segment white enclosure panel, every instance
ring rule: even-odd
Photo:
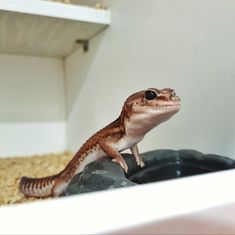
[[[90,193],[62,198],[52,200],[52,199],[24,204],[0,207],[1,233],[6,234],[112,234],[137,234],[139,230],[141,234],[185,234],[214,234],[232,234],[235,229],[235,224],[234,220],[235,214],[234,208],[235,204],[235,190],[230,186],[234,184],[235,174],[234,170],[220,172],[173,180],[106,191]],[[190,228],[181,221],[188,218],[188,224],[195,225]],[[173,221],[179,221],[179,224],[174,224],[167,226],[168,220]],[[23,226],[26,222],[27,226]]]
[[[64,151],[67,149],[66,142],[66,122],[34,122],[30,123],[0,123],[0,157],[28,156],[36,154],[55,153]]]
[[[0,156],[3,157],[17,155],[26,155],[43,153],[64,151],[66,147],[65,112],[65,94],[62,61],[58,59],[42,58],[37,57],[21,56],[0,55],[0,132]]]
[[[37,57],[23,56],[0,55],[0,122],[10,123],[11,122],[37,122],[64,121],[65,115],[65,104],[64,83],[62,61],[58,59],[41,58]]]
[[[235,42],[235,1],[205,0],[180,0],[176,1],[170,0],[149,0],[145,2],[141,0],[113,0],[104,2],[111,5],[112,11],[112,27],[91,41],[91,49],[85,56],[80,49],[66,59],[67,76],[68,112],[68,142],[71,149],[76,150],[86,138],[118,116],[125,98],[133,92],[150,87],[174,87],[182,100],[182,109],[176,116],[147,135],[140,145],[140,152],[158,148],[191,148],[206,152],[217,153],[235,158],[235,102],[234,104],[235,68],[234,64],[235,58]],[[82,85],[78,89],[77,84]]]
[[[76,43],[76,40],[87,40],[93,38],[98,33],[110,24],[110,10],[99,10],[89,7],[84,7],[39,0],[24,0],[19,2],[18,0],[0,0],[0,53],[29,55],[53,57],[65,57],[78,48],[80,44]]]
[[[187,213],[181,216],[175,216],[165,220],[147,223],[143,225],[138,225],[128,229],[123,229],[109,234],[131,234],[135,235],[142,234],[150,234],[161,235],[178,234],[183,235],[198,234],[202,235],[215,234],[225,235],[230,234],[234,234],[235,228],[234,216],[235,214],[235,203],[224,204],[224,205],[213,208],[211,208],[189,214]]]

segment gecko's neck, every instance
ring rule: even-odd
[[[174,114],[178,112],[179,108],[178,104],[175,106],[171,105],[173,106],[167,106],[161,109],[162,108],[154,109],[146,109],[139,112],[130,112],[126,113],[124,109],[120,117],[122,125],[124,126],[126,136],[134,138],[142,138],[150,131],[155,127],[166,121],[171,118]]]

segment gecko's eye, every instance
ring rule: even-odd
[[[156,98],[157,97],[157,93],[155,91],[151,90],[147,90],[146,92],[145,90],[145,98],[148,100],[152,100]]]

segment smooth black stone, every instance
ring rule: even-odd
[[[132,186],[137,184],[141,184],[189,176],[208,173],[223,170],[235,168],[235,160],[225,157],[213,154],[206,154],[193,150],[188,149],[175,151],[176,150],[158,150],[147,152],[142,154],[145,163],[145,167],[141,168],[136,165],[135,158],[130,154],[122,154],[128,166],[128,173],[124,174],[123,169],[117,164],[111,161],[109,157],[94,162],[86,166],[82,173],[79,174],[74,177],[65,191],[63,195],[68,195],[84,193],[102,190],[106,190],[115,188]]]

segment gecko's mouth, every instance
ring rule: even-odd
[[[179,103],[175,103],[173,104],[159,105],[154,108],[158,109],[180,109],[181,104]]]
[[[173,104],[171,105],[162,105],[156,106],[157,108],[160,107],[158,108],[165,107],[180,107],[180,104]]]
[[[154,109],[155,109],[157,113],[177,113],[180,109],[180,103],[176,103],[174,104],[169,104],[156,106]]]

